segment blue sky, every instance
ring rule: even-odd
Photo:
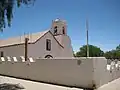
[[[10,28],[7,27],[4,31],[0,36],[1,39],[6,38],[8,38],[14,36],[22,35],[25,33],[23,32],[30,33],[42,31],[43,31],[51,27],[51,21],[57,18],[65,19],[67,21],[68,27],[68,34],[70,37],[72,42],[73,50],[75,51],[79,50],[79,46],[80,47],[85,44],[86,44],[86,39],[85,22],[87,17],[89,20],[89,44],[91,44],[95,45],[99,47],[103,50],[105,51],[113,49],[119,44],[120,44],[120,0],[36,0],[34,6],[28,6],[30,7],[24,6],[17,8],[15,6],[14,10],[13,15],[14,13],[14,17],[12,21],[12,27]]]

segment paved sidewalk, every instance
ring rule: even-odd
[[[82,90],[84,89],[71,88],[65,87],[54,85],[47,84],[41,83],[30,81],[18,79],[13,78],[9,77],[0,76],[0,84],[5,83],[19,84],[25,88],[25,89],[22,90]]]
[[[117,79],[109,83],[102,86],[98,89],[96,90],[120,90],[120,78],[118,79]]]
[[[14,78],[8,77],[0,76],[0,84],[5,83],[20,84],[21,87],[22,85],[25,89],[22,90],[84,90],[82,89],[72,88],[60,86],[55,85],[47,84],[36,82],[24,80]],[[118,79],[117,79],[109,83],[102,86],[98,89],[96,90],[120,90],[120,78]]]

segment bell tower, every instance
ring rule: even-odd
[[[57,18],[58,19],[53,20],[52,23],[52,31],[53,35],[57,36],[58,35],[67,35],[67,28],[66,21],[62,20],[61,20]]]
[[[71,40],[69,36],[67,34],[67,25],[65,20],[62,20],[58,18],[54,20],[53,19],[52,24],[51,31],[54,36],[59,43],[60,44],[64,47],[63,48],[61,52],[61,55],[65,57],[72,57],[73,56],[73,52],[71,44]]]

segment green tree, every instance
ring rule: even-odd
[[[117,51],[120,51],[120,43],[116,48]]]
[[[108,51],[104,53],[104,57],[106,57],[108,59],[112,59],[112,55],[113,56],[111,51]]]
[[[75,58],[75,52],[73,50],[73,55]]]
[[[115,59],[116,57],[116,51],[114,50],[110,50],[112,51],[108,51],[103,55],[108,59]]]
[[[120,45],[118,45],[115,50],[112,50],[105,53],[104,56],[108,59],[120,59]]]
[[[116,51],[116,58],[119,59],[120,59],[120,51]]]
[[[92,45],[89,45],[89,56],[92,57],[99,57],[104,55],[104,53],[101,49],[96,46]],[[76,57],[86,57],[87,55],[87,45],[83,45],[80,49],[76,54]]]
[[[11,26],[11,21],[13,17],[13,8],[16,3],[18,8],[19,6],[20,8],[21,4],[23,4],[28,5],[32,3],[33,3],[34,0],[0,0],[0,31],[3,31],[3,28],[7,27],[6,26],[6,21],[9,27]]]
[[[120,43],[116,48],[115,52],[116,50],[116,58],[119,59],[120,59]]]

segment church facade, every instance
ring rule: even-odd
[[[39,58],[54,58],[73,57],[73,49],[72,49],[70,37],[67,34],[67,28],[66,21],[58,19],[57,19],[53,21],[52,20],[52,24],[51,28],[45,31],[36,33],[33,33],[29,35],[27,35],[15,37],[10,38],[3,40],[0,41],[0,53],[1,57],[5,57],[7,56],[12,57],[16,57],[25,56],[25,38],[28,38],[27,49],[27,55],[28,57]]]

